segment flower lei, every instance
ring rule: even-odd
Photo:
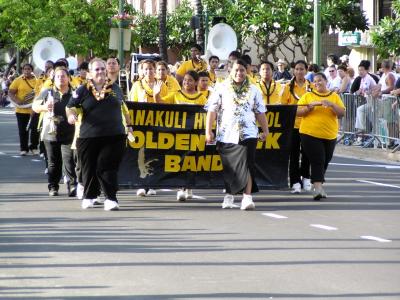
[[[199,61],[200,66],[196,65],[193,59],[191,59],[192,68],[197,72],[202,71],[207,69],[207,64],[203,61],[205,60],[200,59],[200,63]]]
[[[248,78],[246,77],[242,84],[240,86],[236,85],[236,84],[231,76],[229,78],[230,86],[229,88],[231,92],[233,92],[235,95],[233,99],[234,103],[238,105],[238,104],[242,104],[248,101],[248,93],[250,88],[250,84]]]
[[[112,84],[108,78],[100,91],[97,91],[93,82],[90,78],[87,82],[87,88],[93,95],[97,101],[103,100],[107,94],[112,92]]]
[[[149,97],[153,97],[153,91],[150,87],[149,85],[145,80],[145,79],[143,79],[139,81],[141,89],[145,91],[145,94]],[[147,85],[150,89],[151,92],[148,92],[148,91],[144,86],[142,81],[144,80],[144,81],[145,81]]]

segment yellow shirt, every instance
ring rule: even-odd
[[[337,138],[338,130],[338,120],[337,115],[333,112],[331,108],[327,107],[319,106],[315,106],[314,109],[305,116],[303,116],[302,121],[300,127],[300,133],[309,135],[318,138],[331,140]],[[318,102],[322,100],[327,100],[337,105],[342,108],[346,108],[345,107],[339,95],[334,92],[322,95],[315,92],[308,92],[304,94],[298,102],[299,105],[309,104],[313,102]]]
[[[211,93],[211,91],[209,90],[205,90],[203,91],[199,91],[206,99],[207,101],[209,97]]]
[[[258,79],[257,75],[256,75],[252,73],[249,74],[248,72],[247,76],[250,82],[250,83],[255,84],[257,83]]]
[[[69,76],[69,84],[70,84],[72,89],[74,90],[78,88],[81,84],[78,78],[73,76]],[[52,87],[53,86],[53,82],[50,78],[46,80],[43,85],[42,88],[47,88],[47,89]]]
[[[291,81],[286,84],[284,88],[281,89],[281,95],[280,99],[281,104],[288,105],[296,105],[298,101],[301,97],[303,95],[314,88],[313,84],[306,80],[306,81],[301,87],[294,81],[293,89],[291,92],[290,87]],[[301,121],[302,117],[296,117],[294,128],[299,128],[300,126]]]
[[[130,98],[129,96],[130,101],[137,102],[141,102],[156,103],[156,99],[155,101],[153,94],[153,91],[144,79],[137,81],[134,83],[130,92]],[[168,88],[166,84],[162,83],[160,94],[161,99],[162,98],[168,95]]]
[[[280,99],[281,85],[280,83],[275,81],[276,80],[271,80],[270,84],[269,89],[266,87],[265,82],[260,79],[261,80],[258,80],[256,84],[257,88],[261,91],[265,105],[272,104],[280,104]]]
[[[180,91],[177,92],[164,98],[163,99],[164,102],[172,104],[182,104],[201,105],[205,105],[207,101],[207,99],[201,92],[197,92],[194,94],[187,94],[180,90]]]
[[[202,60],[198,63],[197,63],[192,60],[188,60],[183,62],[176,72],[176,74],[181,76],[183,77],[188,71],[193,70],[197,72],[203,71],[207,71],[208,65],[207,67],[207,63],[203,60]]]
[[[15,90],[16,92],[16,97],[20,100],[22,101],[25,97],[27,95],[30,93],[35,91],[36,81],[37,79],[34,77],[30,79],[25,79],[25,78],[24,74],[15,79],[11,84],[9,88],[11,90]],[[32,112],[32,108],[17,108],[16,106],[15,111],[17,113],[29,114]]]
[[[172,94],[180,90],[181,88],[177,80],[173,76],[167,75],[166,80],[164,82],[166,85],[168,89],[168,95],[171,94]]]
[[[216,84],[217,79],[216,74],[211,72],[212,71],[208,71],[209,77],[208,75],[209,79],[209,86],[213,86],[212,87]]]
[[[35,89],[35,97],[37,97],[39,95],[44,83],[48,78],[46,75],[41,75],[37,78],[36,82],[35,87],[34,91]]]

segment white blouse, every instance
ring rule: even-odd
[[[210,96],[207,104],[205,107],[207,111],[213,112],[217,113],[217,128],[216,139],[218,142],[238,144],[238,142],[250,138],[257,138],[259,131],[256,122],[256,114],[265,113],[266,109],[261,93],[255,85],[251,84],[245,96],[241,98],[244,101],[234,101],[236,94],[230,86],[230,80],[228,79],[223,82],[216,85],[215,90]]]

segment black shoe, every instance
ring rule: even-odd
[[[55,189],[50,189],[49,194],[49,196],[54,197],[54,196],[58,196],[58,191]]]
[[[76,187],[71,187],[73,188],[68,189],[68,197],[76,197]]]

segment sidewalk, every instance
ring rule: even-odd
[[[340,144],[338,144],[335,149],[335,155],[338,156],[350,158],[355,158],[359,159],[366,160],[381,162],[396,164],[400,164],[400,150],[392,154],[392,150],[388,150],[377,148],[378,149],[372,148],[364,148],[356,146],[347,146]]]

